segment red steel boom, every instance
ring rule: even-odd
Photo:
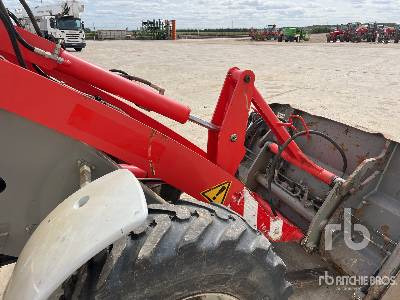
[[[280,215],[274,217],[266,200],[248,190],[235,176],[236,171],[245,154],[244,144],[248,115],[253,106],[271,129],[280,145],[286,142],[290,137],[285,125],[280,121],[258,91],[254,86],[255,76],[251,71],[244,71],[234,68],[229,70],[214,113],[211,123],[201,121],[209,130],[208,150],[205,152],[183,137],[121,100],[122,98],[144,109],[156,112],[180,123],[193,119],[187,106],[82,60],[61,49],[57,54],[55,44],[21,29],[17,29],[21,36],[30,44],[49,53],[53,53],[53,59],[41,55],[21,47],[23,56],[28,65],[28,70],[19,66],[5,28],[0,25],[0,53],[3,57],[0,61],[0,71],[2,90],[0,101],[0,108],[12,112],[88,144],[124,162],[137,175],[143,177],[158,178],[201,201],[214,201],[230,207],[247,219],[271,239],[282,241],[300,240],[303,236],[301,231]],[[293,140],[282,154],[282,158],[327,184],[333,184],[337,176],[312,162],[300,149]],[[281,232],[271,232],[271,223],[281,220]],[[43,70],[50,78],[38,75],[34,65]],[[278,144],[270,144],[270,150],[276,154],[280,148]],[[105,105],[88,95],[93,95],[112,105]],[[197,175],[195,180],[187,175],[189,171]],[[252,203],[253,206],[246,205],[246,201]]]

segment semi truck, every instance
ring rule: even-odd
[[[45,38],[54,42],[60,42],[63,48],[72,48],[79,52],[86,47],[84,27],[84,23],[79,16],[84,12],[84,4],[76,0],[68,0],[66,1],[62,1],[57,4],[49,5],[41,5],[36,7],[32,10],[35,18]],[[30,18],[25,14],[20,13],[18,16],[21,22],[25,28],[34,33],[34,29]]]

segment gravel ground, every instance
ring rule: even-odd
[[[318,43],[324,36],[318,35],[311,40],[315,43],[300,43],[253,42],[248,40],[236,40],[228,39],[163,41],[117,41],[89,42],[86,50],[78,55],[105,68],[118,68],[151,81],[165,88],[167,95],[189,105],[194,114],[208,120],[211,118],[218,96],[228,69],[233,66],[254,71],[256,75],[256,84],[268,102],[288,103],[295,107],[354,126],[376,132],[381,132],[392,139],[400,141],[400,124],[397,119],[400,112],[399,98],[400,58],[400,44],[334,44]],[[204,130],[193,125],[180,125],[168,120],[163,121],[204,148],[206,143],[206,135]]]
[[[268,102],[288,103],[295,107],[363,129],[375,132],[381,132],[391,139],[400,141],[400,124],[397,119],[400,114],[399,96],[400,60],[400,45],[352,44],[332,44],[318,43],[324,40],[324,35],[313,36],[311,43],[294,43],[254,42],[247,40],[218,39],[206,40],[156,41],[89,41],[86,49],[77,55],[105,68],[118,68],[147,79],[165,88],[168,96],[188,104],[192,109],[194,114],[208,120],[210,119],[227,71],[232,66],[253,70],[256,75],[256,84]],[[163,122],[171,126],[203,148],[206,144],[206,131],[191,124],[182,125],[157,117]],[[0,269],[0,296],[12,270],[13,266]]]

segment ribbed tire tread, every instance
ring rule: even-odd
[[[183,299],[191,295],[206,293],[217,293],[228,294],[239,299],[287,299],[291,294],[291,288],[288,282],[284,279],[286,268],[282,260],[272,251],[270,242],[262,235],[249,226],[241,217],[223,207],[205,204],[189,200],[181,200],[176,205],[168,204],[149,205],[149,216],[146,224],[128,236],[116,242],[109,251],[103,252],[103,258],[91,263],[78,274],[78,278],[74,280],[75,289],[71,289],[71,298],[78,299]]]

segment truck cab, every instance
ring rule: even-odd
[[[56,17],[52,16],[48,16],[41,19],[40,28],[46,37],[57,42],[61,40],[62,44],[64,48],[73,48],[77,51],[81,51],[82,49],[86,47],[84,27],[84,23],[81,19],[70,16]]]
[[[86,47],[84,27],[84,23],[81,19],[81,15],[84,11],[84,4],[78,0],[62,0],[62,1],[48,5],[40,5],[34,8],[32,12],[41,31],[46,38],[54,42],[61,42],[63,48],[73,48],[77,51],[80,51]],[[20,22],[25,29],[35,34],[35,31],[32,22],[28,15],[21,9],[17,9],[16,14]]]

